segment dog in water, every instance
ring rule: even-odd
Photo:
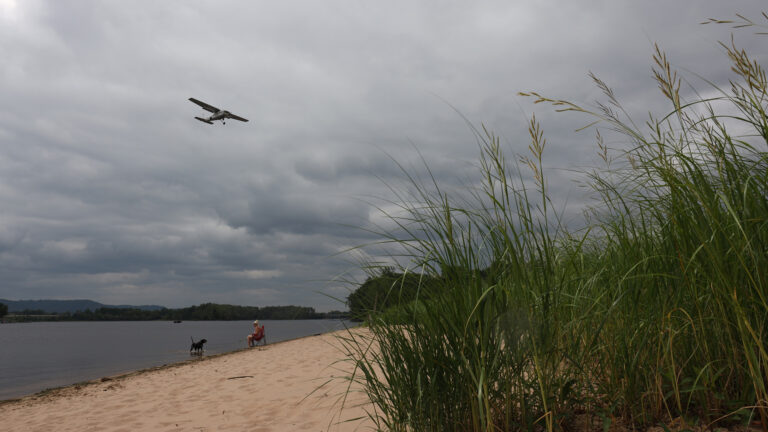
[[[202,354],[203,349],[203,345],[208,342],[207,341],[206,339],[201,339],[200,341],[196,342],[195,343],[194,338],[191,337],[192,343],[190,349],[190,354],[194,353],[195,354]]]

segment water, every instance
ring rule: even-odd
[[[140,321],[136,322],[44,322],[5,324],[0,325],[0,401],[35,393],[46,389],[128,372],[140,369],[188,360],[192,336],[195,341],[206,338],[205,355],[234,351],[246,347],[246,336],[253,331],[252,321],[186,321],[179,323],[164,321]],[[281,321],[259,320],[264,325],[268,344],[340,329],[351,323],[334,320],[297,320]]]

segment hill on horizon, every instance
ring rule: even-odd
[[[65,300],[48,300],[44,299],[38,300],[14,300],[0,299],[0,303],[7,304],[9,313],[20,312],[26,310],[41,310],[47,313],[55,314],[64,313],[72,313],[88,309],[93,310],[101,308],[127,308],[145,310],[161,310],[167,308],[159,305],[107,305],[94,301],[85,299]]]

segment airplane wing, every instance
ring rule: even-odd
[[[244,122],[248,122],[248,120],[244,118],[238,116],[231,113],[227,112],[227,117],[230,118]]]
[[[204,102],[198,100],[194,98],[189,98],[189,102],[190,101],[198,105],[203,108],[203,109],[213,113],[216,113],[220,111],[219,109],[215,107]]]

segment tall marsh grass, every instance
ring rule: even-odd
[[[356,369],[352,379],[361,383],[374,404],[369,414],[381,429],[396,431],[479,431],[601,429],[619,423],[633,427],[666,424],[705,426],[759,421],[768,426],[768,115],[768,82],[763,68],[732,44],[723,46],[733,66],[732,85],[713,98],[687,101],[680,95],[680,80],[661,50],[656,48],[654,74],[662,94],[670,101],[670,113],[637,128],[625,114],[610,88],[593,76],[607,99],[594,110],[527,92],[535,101],[593,116],[605,128],[623,134],[632,146],[619,154],[607,148],[598,131],[597,148],[607,166],[583,175],[601,202],[588,213],[587,228],[574,231],[564,225],[549,194],[545,167],[546,141],[537,119],[530,120],[530,155],[508,159],[496,135],[482,128],[476,131],[481,151],[479,163],[482,186],[459,197],[443,192],[437,182],[421,183],[412,178],[414,195],[401,197],[403,214],[390,215],[400,230],[386,237],[408,253],[411,271],[439,279],[426,294],[392,312],[371,311],[367,321],[370,331],[343,338]]]

